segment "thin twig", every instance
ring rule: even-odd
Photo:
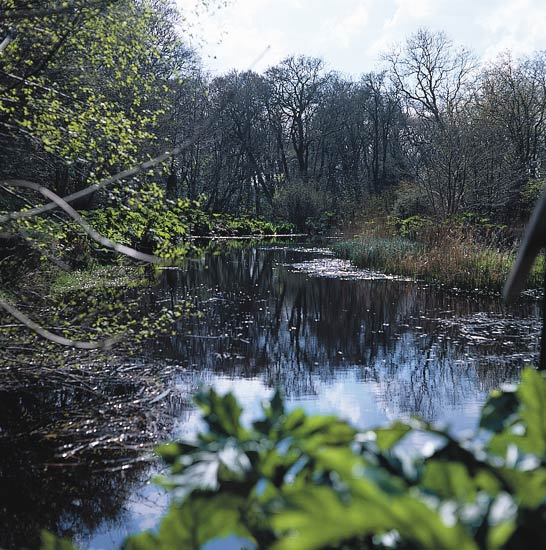
[[[98,232],[85,220],[64,200],[55,193],[48,189],[36,183],[25,180],[8,180],[4,184],[13,186],[24,187],[38,191],[62,209],[82,227],[89,237],[100,244],[117,252],[126,255],[135,259],[151,263],[161,263],[162,259],[154,255],[147,254],[130,247],[115,242],[103,236]]]
[[[7,312],[37,334],[53,342],[61,345],[73,347],[79,349],[85,349],[89,350],[94,349],[110,349],[113,345],[121,340],[121,336],[119,336],[96,342],[78,341],[66,338],[48,331],[33,321],[25,315],[18,309],[4,300],[0,298],[0,307],[4,308]]]

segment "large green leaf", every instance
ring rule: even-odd
[[[467,550],[473,550],[477,548],[476,544],[465,532],[460,525],[448,526],[444,524],[436,512],[415,498],[408,496],[389,498],[378,489],[374,489],[368,483],[364,495],[353,495],[346,504],[332,489],[324,487],[310,487],[290,496],[287,507],[272,518],[272,525],[277,530],[280,540],[274,547],[275,550],[315,550],[339,545],[356,537],[364,537],[370,535],[380,535],[393,530],[397,531],[404,541],[412,542],[417,548],[429,548]]]
[[[246,432],[240,423],[240,418],[242,410],[233,394],[229,393],[224,396],[220,396],[212,389],[207,393],[198,394],[195,398],[195,402],[203,411],[205,420],[211,433],[226,436],[237,437],[241,439],[245,437]]]
[[[377,509],[362,510],[360,506],[345,505],[331,488],[324,487],[310,487],[296,494],[290,496],[289,505],[271,519],[274,529],[278,531],[280,540],[274,547],[275,550],[312,550],[334,545],[357,536],[373,532],[378,534],[387,531],[387,522],[383,510]]]
[[[381,428],[374,430],[375,436],[375,441],[380,451],[384,452],[389,450],[407,434],[412,430],[408,425],[401,422],[397,422],[386,428]]]
[[[522,448],[527,451],[538,455],[542,457],[546,457],[546,380],[543,375],[531,368],[526,368],[523,372],[520,386],[518,387],[517,394],[522,404],[520,415],[526,427],[526,436],[525,441],[521,443]]]
[[[252,540],[251,535],[241,522],[241,511],[245,504],[245,500],[241,497],[228,494],[218,494],[194,493],[183,504],[174,504],[162,521],[157,534],[148,532],[129,538],[125,543],[123,550],[200,550],[204,544],[212,540],[230,535],[237,535]]]
[[[324,445],[345,445],[352,442],[357,432],[354,428],[344,421],[332,416],[312,416],[306,418],[302,424],[291,431],[293,439],[299,439],[305,450],[310,451]]]
[[[546,505],[546,470],[543,468],[539,468],[529,471],[521,471],[514,469],[505,468],[501,470],[504,479],[506,479],[513,489],[514,496],[517,498],[519,503],[527,507],[532,508],[538,507],[542,505]]]
[[[438,496],[444,499],[452,499],[462,502],[470,502],[475,500],[476,494],[476,486],[475,482],[469,474],[466,466],[462,463],[433,460],[427,462],[425,467],[422,481],[422,485],[425,490],[432,491]]]
[[[517,412],[519,401],[515,392],[504,392],[496,391],[491,394],[481,411],[480,423],[480,427],[496,433],[501,432],[507,425]]]

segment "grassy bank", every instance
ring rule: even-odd
[[[429,233],[416,239],[393,234],[380,234],[368,233],[332,245],[334,252],[340,256],[349,259],[357,266],[376,269],[389,274],[403,275],[456,288],[501,291],[518,252],[514,247],[506,248],[493,243],[478,239],[470,233],[465,234],[461,229],[452,230],[438,230],[434,236]],[[544,257],[540,257],[532,271],[527,284],[529,288],[541,288],[545,265]]]

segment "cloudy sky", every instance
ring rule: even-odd
[[[483,59],[492,59],[500,52],[509,50],[519,55],[546,48],[546,0],[227,0],[227,5],[218,9],[196,9],[195,5],[202,5],[203,0],[177,0],[188,17],[186,32],[199,41],[205,65],[214,72],[224,72],[232,68],[262,70],[291,54],[302,54],[324,58],[328,67],[356,77],[363,73],[377,68],[381,53],[394,43],[402,41],[420,27],[445,31],[454,43],[465,45]]]

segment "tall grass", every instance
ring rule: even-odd
[[[389,274],[403,275],[422,280],[439,283],[456,288],[500,291],[504,285],[516,256],[517,251],[513,248],[504,248],[493,242],[482,242],[461,228],[444,226],[437,226],[424,231],[416,240],[388,233],[383,229],[370,231],[346,241],[335,243],[332,247],[335,253],[342,257],[349,259],[358,266],[379,270]],[[545,258],[541,257],[536,263],[528,280],[528,288],[537,288],[541,286],[545,267]]]

